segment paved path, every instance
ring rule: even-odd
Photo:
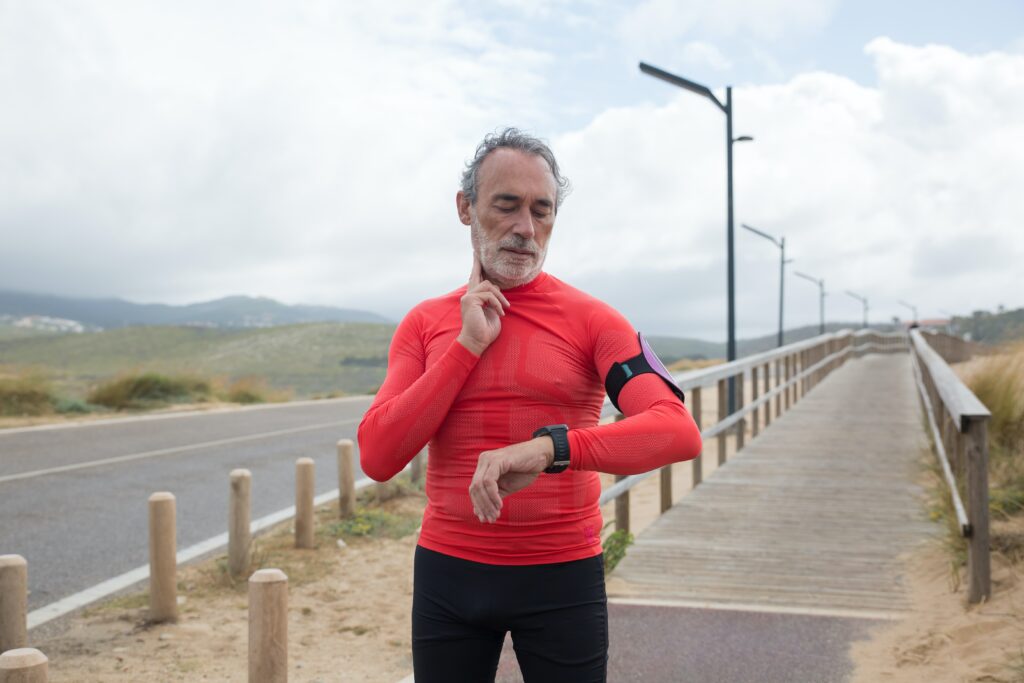
[[[31,611],[147,563],[147,498],[152,491],[169,490],[178,497],[178,544],[179,550],[227,531],[228,473],[236,467],[253,471],[253,519],[294,505],[294,461],[301,456],[313,457],[317,467],[317,494],[337,487],[335,444],[339,438],[354,438],[357,426],[372,397],[350,398],[167,417],[154,417],[67,426],[0,431],[0,554],[18,553],[29,561],[29,607]]]
[[[840,368],[640,535],[610,579],[610,681],[721,683],[822,683],[846,680],[853,668],[847,654],[851,642],[866,637],[870,628],[909,607],[900,575],[900,556],[936,530],[925,518],[917,485],[917,458],[925,443],[907,355],[869,355]],[[507,651],[498,681],[519,680],[515,664]]]

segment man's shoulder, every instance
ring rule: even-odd
[[[456,289],[442,295],[426,299],[421,301],[417,304],[406,314],[406,318],[415,317],[424,317],[428,319],[435,319],[454,308],[458,309],[461,297],[466,293],[466,286],[464,285]]]
[[[589,312],[594,313],[622,316],[614,307],[593,295],[588,293],[549,274],[550,287],[549,292],[555,295],[565,303],[571,303],[575,305],[580,305]]]

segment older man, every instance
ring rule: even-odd
[[[525,681],[605,681],[608,638],[601,539],[600,472],[638,474],[700,453],[700,433],[682,404],[682,396],[644,341],[616,310],[542,271],[555,219],[568,186],[548,145],[513,128],[486,137],[467,166],[456,201],[459,219],[470,228],[473,262],[468,284],[451,293],[420,303],[401,321],[390,346],[388,376],[358,429],[363,471],[378,481],[393,477],[428,442],[427,503],[414,563],[413,656],[416,682],[493,681],[505,633],[510,632]],[[617,423],[597,425],[606,391],[627,418]]]

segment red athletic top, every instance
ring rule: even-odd
[[[562,562],[591,557],[601,553],[600,472],[628,474],[645,472],[672,462],[696,457],[702,448],[699,430],[680,401],[655,374],[641,375],[625,384],[618,401],[627,420],[597,426],[604,397],[604,379],[612,363],[624,361],[640,353],[637,335],[628,322],[611,307],[543,272],[529,284],[502,291],[510,303],[498,338],[478,357],[455,340],[462,328],[460,301],[467,287],[417,305],[400,323],[390,345],[387,377],[357,430],[363,472],[382,482],[394,476],[429,442],[426,488],[427,500],[419,543],[425,548],[464,559],[491,564],[520,565]],[[530,486],[505,498],[497,523],[483,524],[474,514],[468,490],[481,452],[529,440],[538,427],[562,423],[569,425],[570,468],[559,474],[541,474]]]

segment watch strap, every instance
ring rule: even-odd
[[[550,436],[554,445],[554,456],[551,465],[544,470],[545,473],[553,474],[562,472],[567,469],[570,463],[570,454],[567,434],[568,430],[567,424],[560,425],[549,425],[540,428],[533,433],[534,438],[541,436]]]

